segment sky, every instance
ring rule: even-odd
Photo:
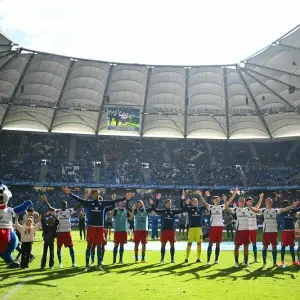
[[[82,58],[94,59],[115,62],[154,64],[192,65],[231,64],[238,63],[254,53],[268,45],[300,23],[299,13],[300,9],[300,0],[294,0],[179,0],[150,0],[51,0],[0,0],[0,31],[16,43],[25,48]]]

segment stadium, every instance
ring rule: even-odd
[[[284,200],[288,200],[293,227],[296,223],[300,186],[300,70],[300,24],[261,50],[240,62],[224,65],[154,65],[99,61],[42,52],[20,46],[0,33],[0,178],[13,194],[7,206],[16,207],[29,200],[33,203],[32,209],[45,217],[49,212],[45,202],[48,198],[49,207],[59,208],[65,199],[70,207],[76,207],[71,219],[76,262],[74,256],[73,243],[69,245],[72,264],[67,249],[54,255],[55,264],[45,268],[41,264],[44,237],[41,230],[37,232],[31,255],[35,256],[30,264],[20,269],[7,268],[7,261],[0,260],[0,296],[4,299],[28,299],[35,295],[46,297],[50,294],[66,300],[81,297],[88,299],[115,299],[117,290],[121,299],[143,299],[147,297],[162,299],[191,299],[200,295],[220,299],[227,295],[231,298],[257,299],[257,295],[250,292],[256,288],[264,299],[294,296],[299,286],[300,244],[299,225],[295,249],[287,249],[284,262],[279,256],[284,252],[278,247],[277,269],[273,251],[268,251],[267,268],[263,267],[264,253],[264,220],[259,216],[257,241],[251,243],[245,263],[247,267],[234,266],[234,242],[221,218],[223,228],[220,259],[221,264],[206,264],[208,252],[215,252],[210,247],[212,225],[210,221],[215,197],[234,195],[232,211],[239,206],[240,198],[253,199],[253,206],[259,203],[259,195],[263,193],[264,200],[270,197],[278,214],[285,212]],[[108,238],[103,268],[99,269],[86,266],[86,243],[79,237],[78,224],[86,206],[73,197],[68,197],[69,190],[60,191],[62,187],[69,187],[71,192],[82,198],[100,188],[103,200],[114,200],[114,195],[130,202],[128,212],[140,199],[150,211],[152,198],[157,211],[164,210],[167,199],[171,199],[177,241],[174,261],[174,241],[165,247],[152,235],[154,224],[149,212],[149,241],[147,245],[146,264],[141,264],[132,241],[125,245],[124,264],[115,264],[115,246],[113,236]],[[191,226],[185,220],[193,217],[188,213],[183,216],[179,208],[189,205],[196,197],[201,205],[202,195],[198,194],[199,189],[206,193],[201,228],[204,239],[202,250],[197,236],[192,247],[186,247],[187,233],[179,233],[180,225]],[[284,232],[278,216],[279,244],[284,240]],[[158,223],[159,238],[163,234],[164,218],[163,214]],[[238,220],[230,219],[229,224],[238,232]],[[104,251],[97,242],[96,258]],[[239,290],[233,293],[231,288],[239,284]],[[114,220],[120,211],[114,207]],[[166,258],[161,257],[162,251],[166,251]],[[245,253],[240,252],[240,263]],[[134,238],[131,231],[127,239]]]

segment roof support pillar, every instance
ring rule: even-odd
[[[230,136],[229,115],[229,109],[228,92],[228,75],[227,77],[228,71],[226,67],[224,68],[223,69],[223,76],[224,90],[225,102],[226,120],[226,124],[227,138],[228,140]]]
[[[241,68],[237,68],[238,73],[240,77],[243,82],[246,89],[251,98],[251,99],[255,106],[258,113],[258,116],[260,120],[263,125],[263,126],[270,137],[272,140],[272,136],[271,133],[263,116],[257,103],[255,98],[252,93],[240,69]]]
[[[94,133],[98,134],[100,128],[101,122],[101,117],[102,117],[104,110],[103,112],[104,107],[106,101],[108,96],[108,90],[110,83],[111,78],[113,69],[113,65],[111,63],[108,71],[108,75],[104,91],[102,101],[98,118],[96,130],[96,132]]]
[[[149,67],[148,69],[146,85],[145,89],[145,93],[143,109],[142,117],[141,128],[140,136],[142,137],[144,132],[145,116],[145,115],[147,104],[149,94],[150,78],[151,80],[152,71],[152,67]]]

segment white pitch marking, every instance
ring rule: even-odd
[[[6,300],[8,299],[18,291],[31,277],[32,276],[29,276],[27,277],[16,285],[13,289],[10,290],[7,294],[3,296],[2,300]]]

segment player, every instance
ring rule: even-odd
[[[179,235],[181,238],[181,235],[184,240],[185,232],[185,227],[186,229],[185,222],[186,218],[185,213],[182,213],[179,217]]]
[[[296,212],[300,211],[300,208],[298,207],[282,213],[280,215],[280,221],[282,233],[282,238],[281,257],[281,261],[280,265],[281,267],[285,267],[286,266],[284,260],[285,254],[285,250],[286,246],[290,246],[290,252],[292,259],[292,264],[296,266],[298,266],[299,265],[295,258],[295,249],[294,251],[295,243],[295,232],[294,217]],[[281,204],[281,207],[284,208],[290,206],[290,202],[288,200],[284,200]]]
[[[185,201],[185,205],[183,207],[183,211],[187,211],[189,218],[189,224],[188,241],[186,249],[186,257],[184,261],[186,263],[188,263],[189,255],[190,255],[191,247],[193,242],[196,241],[197,245],[197,258],[196,262],[201,262],[200,258],[201,254],[201,243],[203,242],[202,227],[202,216],[205,209],[205,206],[198,206],[198,199],[193,197],[192,202],[189,198]],[[182,202],[185,198],[185,193],[183,190],[182,195]],[[196,191],[198,195],[202,195],[200,191]]]
[[[101,254],[102,252],[101,260],[101,264],[103,267],[104,263],[105,247],[107,244],[107,224],[105,221],[105,240],[103,244],[102,245]],[[90,266],[94,266],[95,259],[96,245],[93,245],[91,249],[91,262]],[[106,221],[110,214],[109,212],[116,206],[114,204],[108,207],[107,206],[105,220]],[[98,190],[95,190],[91,193],[93,193],[93,197],[96,201],[99,197],[99,194],[103,193]],[[112,201],[115,201],[116,199],[116,195],[114,192],[111,197]],[[101,200],[102,198],[99,199],[105,204],[107,200]],[[85,197],[89,199],[89,195]]]
[[[104,226],[104,220],[107,209],[116,203],[122,201],[126,200],[130,200],[134,195],[133,193],[127,193],[124,198],[117,199],[114,201],[103,201],[101,196],[99,190],[93,190],[92,193],[94,200],[92,201],[87,201],[86,199],[82,199],[75,195],[66,187],[62,189],[64,193],[68,194],[74,199],[80,202],[82,206],[87,208],[88,224],[89,225],[87,235],[86,263],[85,271],[89,271],[89,263],[91,252],[92,246],[97,245],[98,270],[103,270],[101,265],[102,259],[102,245],[106,245]]]
[[[152,208],[154,211],[162,216],[161,221],[161,259],[160,263],[162,264],[164,263],[165,251],[166,243],[168,242],[170,243],[170,247],[171,263],[175,263],[175,258],[174,260],[175,252],[176,233],[175,228],[175,216],[182,213],[184,209],[171,209],[171,200],[169,199],[168,198],[165,202],[165,208],[163,209],[158,209],[159,201],[161,197],[162,196],[159,192],[156,196],[156,204],[152,203]]]
[[[267,251],[269,244],[270,246],[271,243],[272,247],[273,267],[277,267],[277,234],[278,236],[277,229],[277,215],[288,211],[294,208],[298,205],[299,201],[293,203],[293,205],[281,209],[277,208],[276,209],[272,208],[273,202],[272,198],[267,198],[265,201],[266,208],[258,209],[251,207],[250,208],[252,211],[258,214],[259,212],[263,216],[264,220],[263,227],[263,249],[262,253],[263,259],[263,267],[267,266],[266,265]]]
[[[254,256],[254,262],[257,263],[259,262],[257,258],[257,229],[258,231],[257,222],[257,216],[251,210],[249,214],[249,220],[248,218],[249,224],[249,233],[250,243],[252,243]],[[246,204],[248,208],[249,208],[253,207],[253,200],[251,197],[247,197],[246,200]],[[257,209],[259,209],[262,203],[264,195],[262,192],[259,196],[259,200],[256,206],[255,207]]]
[[[75,263],[75,251],[74,251],[72,238],[71,231],[71,215],[75,213],[75,209],[73,208],[67,208],[68,206],[66,201],[62,201],[61,204],[62,205],[61,209],[57,209],[52,207],[47,200],[47,198],[44,194],[41,198],[42,202],[43,200],[47,205],[49,210],[53,211],[54,210],[55,210],[57,219],[58,219],[59,223],[57,231],[57,255],[59,263],[59,268],[63,267],[62,263],[61,254],[61,250],[63,245],[69,249],[70,254],[72,262],[72,267],[78,267]]]
[[[113,209],[111,213],[114,217],[114,240],[113,259],[113,263],[115,266],[119,246],[120,246],[119,253],[119,263],[123,265],[123,260],[124,246],[127,242],[127,240],[128,218],[133,219],[133,214],[124,206],[126,205],[125,201],[121,201],[118,208]]]
[[[134,216],[134,228],[135,226],[134,236],[135,250],[134,248],[135,256],[135,262],[138,262],[138,251],[139,243],[143,244],[142,245],[142,257],[141,261],[145,264],[146,243],[147,245],[148,237],[148,222],[149,214],[152,210],[153,201],[149,200],[151,207],[146,209],[142,200],[138,200],[136,206],[134,205],[132,208],[132,213]]]
[[[228,208],[229,202],[225,197],[223,197],[225,208],[227,211],[236,216],[237,219],[236,224],[235,248],[234,252],[235,258],[235,267],[239,267],[239,249],[242,244],[244,247],[244,264],[246,267],[250,267],[250,264],[248,262],[248,247],[250,242],[249,235],[249,222],[248,217],[249,219],[250,209],[247,207],[245,207],[245,198],[241,197],[238,201],[238,207],[232,208]],[[230,199],[234,199],[239,190],[235,189]]]
[[[210,259],[212,251],[213,244],[216,243],[215,254],[215,264],[219,264],[220,243],[222,242],[223,230],[223,218],[222,214],[225,207],[224,205],[219,205],[220,203],[220,198],[219,196],[215,196],[213,197],[213,201],[214,205],[212,205],[208,204],[202,195],[202,191],[198,191],[198,193],[201,202],[204,206],[210,213],[211,217],[210,220],[211,228],[210,226],[209,237],[209,243],[207,251],[207,264],[210,264]],[[210,197],[210,193],[208,191],[204,194],[208,197]],[[230,202],[234,199],[230,199],[229,202]]]
[[[82,240],[82,236],[83,236],[85,241],[86,237],[86,214],[84,213],[84,209],[81,209],[79,215],[79,226],[80,240]]]

